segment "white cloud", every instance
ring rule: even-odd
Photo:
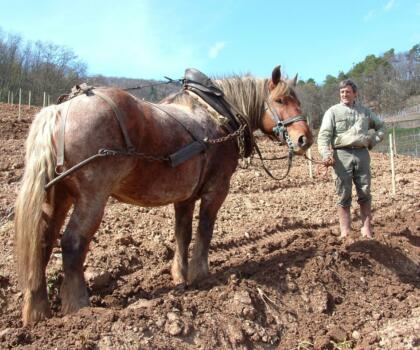
[[[391,10],[391,9],[394,5],[395,4],[395,0],[389,0],[384,7],[384,10],[387,11]]]
[[[226,44],[226,42],[220,41],[218,42],[216,42],[209,50],[209,54],[208,54],[211,59],[215,59],[219,54],[222,49],[225,48]]]
[[[370,10],[364,17],[364,21],[367,22],[371,20],[375,17],[376,13],[376,11],[374,10]]]

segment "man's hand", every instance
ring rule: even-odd
[[[335,159],[331,156],[330,156],[324,160],[323,161],[323,165],[326,169],[327,168],[330,166],[334,166],[335,164]]]

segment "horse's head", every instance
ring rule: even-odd
[[[281,79],[280,65],[273,69],[271,80],[269,82],[269,95],[265,103],[265,109],[261,121],[261,128],[263,132],[283,142],[288,144],[289,148],[296,154],[302,154],[313,144],[313,136],[305,118],[302,114],[299,100],[293,88],[296,84],[297,76],[291,81],[287,82]]]

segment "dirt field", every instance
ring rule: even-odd
[[[372,153],[375,240],[362,240],[359,236],[358,208],[352,205],[354,243],[346,244],[339,241],[332,180],[309,179],[306,160],[297,158],[287,179],[277,182],[266,176],[256,159],[247,169],[240,167],[234,175],[230,193],[218,216],[210,257],[210,277],[195,289],[174,288],[171,283],[170,266],[174,250],[173,225],[173,207],[141,208],[110,201],[102,224],[92,244],[85,264],[90,296],[91,306],[75,314],[64,316],[60,313],[59,286],[62,278],[60,249],[55,248],[48,270],[48,286],[54,317],[31,328],[23,328],[20,317],[22,297],[16,281],[13,253],[13,205],[23,169],[23,143],[35,109],[24,108],[22,121],[17,121],[17,108],[0,103],[0,246],[0,349],[248,349],[420,349],[420,208],[419,159],[400,156],[396,159],[397,195],[392,197],[389,158],[385,155]],[[279,177],[285,172],[285,160],[268,164]],[[266,156],[275,155],[269,150],[275,145],[265,142],[259,142]],[[278,154],[286,151],[277,147],[272,149]]]

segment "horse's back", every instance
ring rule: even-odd
[[[62,117],[68,114],[65,129],[65,159],[67,168],[75,165],[95,154],[101,149],[127,150],[122,128],[124,127],[137,155],[103,157],[78,170],[71,178],[66,179],[67,183],[73,187],[87,188],[91,192],[106,195],[112,195],[125,202],[149,206],[162,205],[185,200],[196,194],[208,170],[209,152],[197,155],[175,167],[171,167],[164,158],[187,145],[196,139],[202,140],[218,128],[202,110],[193,111],[187,107],[168,104],[157,105],[139,100],[119,89],[107,88],[98,90],[108,96],[118,109],[119,117],[109,103],[98,96],[79,96],[67,102],[60,107]],[[59,138],[59,131],[55,136]]]

